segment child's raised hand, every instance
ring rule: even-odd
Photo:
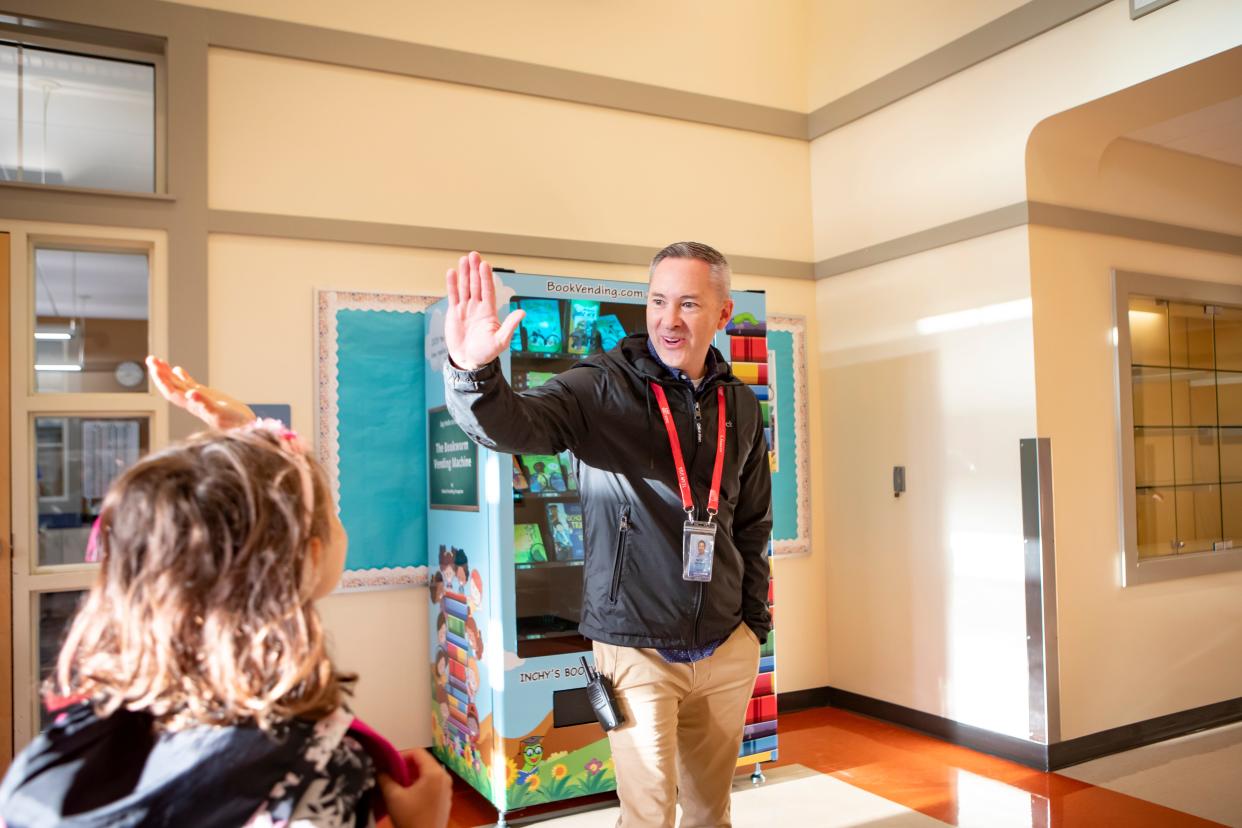
[[[164,398],[202,421],[211,428],[225,430],[245,425],[256,419],[256,415],[248,406],[221,392],[197,382],[179,366],[171,367],[166,361],[149,355],[146,360],[149,373],[156,387]]]
[[[448,773],[431,754],[419,748],[402,752],[402,757],[416,766],[415,781],[408,787],[403,787],[389,776],[382,773],[377,776],[380,788],[389,817],[394,828],[446,828],[450,811],[452,794],[452,781]]]

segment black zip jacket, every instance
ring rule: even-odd
[[[447,408],[469,437],[482,446],[508,453],[573,452],[584,519],[585,552],[583,609],[579,630],[586,638],[616,645],[666,649],[695,648],[727,638],[742,621],[764,642],[772,625],[767,603],[769,575],[767,552],[772,525],[770,467],[758,400],[716,351],[715,369],[695,391],[689,383],[675,378],[649,353],[646,334],[633,334],[608,353],[592,356],[535,389],[517,394],[504,379],[498,360],[471,372],[457,369],[445,360]],[[718,425],[717,387],[725,388],[728,433],[720,499],[712,581],[705,583],[684,581],[682,574],[683,509],[667,433],[649,384],[654,381],[665,389],[685,458],[699,520],[704,520],[714,461]]]

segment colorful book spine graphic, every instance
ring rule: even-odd
[[[450,674],[450,678],[461,683],[464,687],[467,678],[465,665],[454,660],[449,666]]]
[[[442,608],[444,613],[451,618],[455,618],[464,622],[469,616],[469,610],[467,605],[463,599],[459,601],[446,595],[442,603]]]
[[[763,363],[767,361],[767,348],[766,337],[758,336],[730,336],[731,362]]]
[[[769,374],[766,322],[747,314],[738,314],[726,327],[733,373],[738,379],[747,384],[760,402],[762,423],[769,448],[773,445],[773,432],[775,408]],[[760,669],[748,708],[743,742],[739,755],[738,766],[777,759],[777,704],[775,692],[775,634],[774,630],[761,648]],[[769,579],[768,600],[771,609],[774,602],[774,588]],[[773,548],[769,542],[769,560]]]
[[[733,362],[732,367],[734,375],[741,381],[749,385],[768,385],[768,363]]]
[[[459,701],[464,710],[469,704],[469,697],[466,689],[464,685],[459,687],[450,682],[447,688],[449,695]]]
[[[775,631],[771,631],[760,650],[760,669],[747,710],[743,741],[738,760],[738,767],[778,759],[777,742],[777,698],[775,694]],[[770,578],[768,592],[769,607],[772,608],[774,597],[773,583]],[[769,542],[769,565],[772,546]]]
[[[467,663],[469,656],[469,648],[463,644],[459,645],[451,636],[446,647],[446,651],[450,658],[463,665]],[[464,639],[457,639],[463,641]]]

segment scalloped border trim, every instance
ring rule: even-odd
[[[351,291],[318,290],[315,297],[316,317],[317,386],[318,392],[316,411],[316,455],[326,471],[335,502],[340,503],[339,458],[340,446],[339,441],[337,313],[343,310],[356,310],[411,313],[424,312],[442,297]],[[335,592],[351,592],[426,586],[428,579],[427,566],[346,569]]]
[[[774,557],[789,557],[810,554],[812,549],[811,536],[811,484],[809,470],[809,406],[807,396],[806,337],[807,323],[805,317],[777,315],[767,317],[768,329],[791,333],[793,342],[795,470],[797,494],[797,520],[796,537],[792,539],[773,540]]]

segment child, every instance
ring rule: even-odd
[[[413,751],[400,758],[413,764],[419,777],[405,788],[377,771],[376,765],[408,779],[407,767],[394,765],[390,746],[345,711],[344,704],[355,677],[338,672],[327,653],[324,630],[313,602],[333,590],[343,570],[347,541],[321,468],[277,422],[263,421],[222,433],[204,433],[140,461],[112,483],[104,501],[96,533],[101,571],[68,632],[46,695],[60,700],[57,720],[17,757],[0,787],[0,820],[10,828],[62,824],[84,825],[360,826],[373,824],[373,814],[386,808],[397,828],[444,828],[451,791],[448,776],[426,752]]]

